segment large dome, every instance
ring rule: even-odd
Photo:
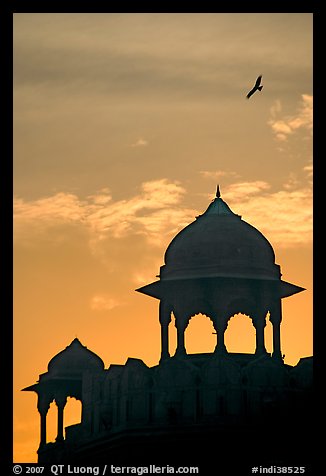
[[[161,280],[209,277],[230,277],[280,280],[280,267],[275,264],[275,255],[271,245],[261,232],[241,219],[241,217],[232,212],[228,205],[222,200],[218,191],[216,197],[203,214],[177,234],[168,247],[165,254],[165,265],[161,267],[160,276]]]
[[[86,370],[96,371],[104,369],[104,364],[101,358],[81,344],[81,343],[76,337],[70,345],[53,357],[48,364],[48,371],[51,376],[56,375],[61,376],[68,375],[79,376]]]

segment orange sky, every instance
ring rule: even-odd
[[[135,292],[136,288],[155,280],[163,261],[165,250],[175,234],[204,211],[214,197],[217,183],[221,186],[222,197],[234,212],[261,231],[272,244],[285,280],[306,288],[304,292],[283,300],[282,349],[287,363],[295,365],[299,359],[312,353],[312,14],[19,14],[14,15],[14,448],[16,462],[35,462],[39,438],[39,416],[36,409],[36,395],[19,391],[37,380],[39,375],[47,370],[48,361],[77,337],[104,360],[106,368],[112,363],[124,363],[129,356],[143,359],[147,365],[157,364],[160,353],[160,335],[157,301]],[[254,351],[254,334],[250,319],[241,315],[232,317],[225,338],[229,351],[250,352]],[[186,331],[187,352],[213,351],[215,341],[210,320],[203,316],[195,316]],[[264,89],[247,101],[245,96],[259,74],[263,74]],[[80,405],[72,400],[66,413],[66,425],[76,421],[80,415]],[[55,410],[49,412],[49,440],[55,437]],[[271,344],[271,329],[268,323],[265,334],[268,351]],[[171,352],[175,345],[175,329],[171,327]]]

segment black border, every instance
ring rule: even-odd
[[[320,323],[323,316],[320,307],[320,299],[324,277],[322,273],[322,231],[323,196],[321,190],[323,177],[320,165],[323,160],[320,143],[322,122],[320,118],[322,111],[322,56],[321,32],[324,26],[321,1],[300,2],[286,1],[277,1],[267,4],[261,1],[241,2],[241,4],[233,4],[233,10],[225,3],[212,6],[209,1],[206,9],[202,2],[195,9],[193,4],[187,9],[178,7],[174,2],[170,7],[167,2],[153,10],[153,2],[145,2],[137,3],[137,11],[133,8],[128,9],[128,3],[121,6],[97,0],[87,3],[62,1],[62,0],[42,2],[13,1],[9,5],[5,3],[0,6],[0,37],[2,64],[1,83],[2,103],[5,107],[5,116],[2,121],[3,145],[0,178],[2,182],[0,189],[1,216],[3,225],[1,231],[2,277],[0,289],[3,306],[0,339],[0,361],[3,385],[0,394],[3,420],[0,459],[0,471],[8,467],[8,474],[12,474],[13,452],[13,426],[12,422],[13,408],[13,261],[13,207],[12,203],[13,191],[13,110],[12,106],[13,66],[13,29],[12,22],[14,13],[163,13],[308,13],[313,13],[314,35],[314,75],[313,79],[314,91],[314,144],[313,148],[314,160],[314,255],[313,263],[314,267],[314,386],[316,406],[319,414],[322,408],[320,385],[322,377],[322,364],[320,358],[321,334]],[[307,435],[307,439],[314,438],[314,435]],[[310,462],[317,466],[317,453],[315,462]]]

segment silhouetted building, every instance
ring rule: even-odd
[[[216,197],[202,215],[176,235],[166,250],[165,262],[160,271],[159,280],[136,290],[159,300],[159,320],[161,327],[161,357],[158,365],[149,368],[141,359],[129,358],[124,365],[111,364],[106,370],[102,360],[76,339],[49,362],[47,372],[41,375],[37,383],[23,390],[37,392],[41,433],[38,453],[40,462],[74,462],[143,461],[162,462],[177,461],[185,465],[199,461],[203,464],[216,456],[221,468],[222,459],[227,466],[225,453],[234,451],[241,461],[248,456],[252,462],[252,449],[257,453],[257,465],[260,457],[277,454],[280,459],[299,452],[302,458],[309,457],[309,446],[306,439],[309,429],[312,383],[312,357],[301,358],[295,367],[285,364],[282,357],[280,325],[282,320],[282,299],[302,291],[301,287],[281,280],[280,266],[276,264],[272,246],[260,232],[237,216],[222,199],[218,189]],[[250,316],[256,333],[256,349],[254,354],[228,353],[224,341],[224,334],[230,318],[239,312]],[[211,320],[216,331],[217,343],[214,353],[187,354],[184,335],[191,317],[199,313],[207,315]],[[69,395],[82,402],[81,424],[66,427],[64,436],[63,419],[64,408]],[[49,405],[54,400],[58,409],[58,425],[56,443],[46,443],[46,421]],[[169,354],[168,330],[173,312],[177,331],[177,347],[174,357]],[[270,355],[265,349],[264,330],[268,315],[273,327],[273,350]],[[199,445],[204,445],[205,451],[199,454]]]

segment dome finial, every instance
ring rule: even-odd
[[[220,193],[220,189],[219,185],[217,185],[216,196],[216,198],[220,198],[221,194]]]

